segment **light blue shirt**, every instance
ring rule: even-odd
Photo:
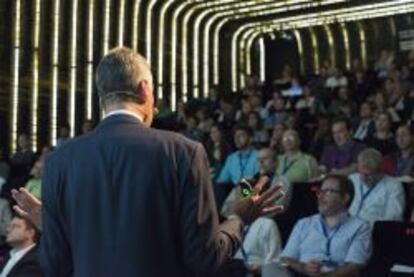
[[[328,237],[324,232],[323,221],[320,213],[316,215],[299,220],[295,226],[281,255],[283,257],[295,259],[301,262],[308,262],[312,260],[326,261],[328,260],[336,263],[338,267],[346,263],[366,264],[371,254],[371,228],[368,222],[350,215],[344,214],[339,224],[335,228],[330,229],[325,225]],[[327,237],[331,238],[329,254],[327,249],[328,241]]]
[[[403,217],[405,202],[405,196],[403,186],[395,178],[386,175],[371,189],[362,183],[360,173],[355,173],[349,176],[349,179],[353,182],[355,194],[349,210],[350,214],[361,218],[368,221],[372,224],[376,221],[401,221]]]
[[[258,151],[252,148],[252,149],[246,152],[242,153],[239,151],[232,153],[226,160],[225,164],[216,181],[218,183],[227,183],[231,182],[236,186],[240,181],[243,178],[249,179],[259,172],[258,155]]]

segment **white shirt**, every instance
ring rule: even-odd
[[[402,221],[405,204],[405,197],[403,187],[396,179],[390,176],[386,175],[370,190],[370,188],[361,182],[361,177],[359,173],[355,173],[349,176],[354,185],[355,194],[349,210],[350,215],[357,216],[368,221],[372,224],[376,221]]]
[[[260,217],[249,226],[242,245],[244,250],[245,256],[243,253],[242,249],[239,249],[235,256],[235,258],[244,260],[244,263],[250,265],[262,265],[277,262],[278,257],[281,252],[281,242],[279,230],[274,220],[264,217]]]
[[[132,116],[136,118],[141,122],[143,122],[143,118],[139,115],[136,113],[132,112],[128,110],[123,109],[119,109],[110,112],[104,115],[104,119],[111,116],[116,115],[120,115],[120,114],[124,115],[128,115]]]
[[[0,277],[6,277],[17,263],[22,259],[24,255],[32,249],[36,244],[33,244],[23,249],[16,251],[13,248],[10,252],[10,258],[3,269],[0,275]]]

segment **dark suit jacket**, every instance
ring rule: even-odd
[[[47,276],[59,277],[72,276],[118,276],[122,277],[151,276],[209,276],[238,249],[241,237],[241,222],[237,220],[228,221],[219,226],[210,177],[207,157],[201,144],[189,140],[175,133],[147,128],[135,117],[128,115],[112,115],[104,120],[93,133],[72,140],[55,150],[47,160],[42,184],[43,222],[41,249],[41,261]]]
[[[39,264],[38,259],[38,247],[36,246],[29,251],[15,264],[11,270],[8,275],[8,277],[43,277],[44,275]],[[0,272],[4,269],[2,268],[1,267]],[[4,263],[3,267],[4,267],[6,263]]]

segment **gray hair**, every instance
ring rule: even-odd
[[[131,49],[122,47],[111,49],[106,56],[102,59],[97,68],[96,75],[96,84],[99,97],[102,105],[108,104],[108,102],[136,101],[136,94],[138,86],[141,81],[146,80],[152,87],[152,76],[150,67],[145,58]]]
[[[358,164],[373,170],[377,170],[381,168],[383,165],[383,155],[377,150],[373,148],[368,148],[364,150],[358,155]]]

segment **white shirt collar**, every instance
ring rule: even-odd
[[[104,119],[105,119],[111,116],[116,115],[120,115],[120,114],[124,115],[128,115],[132,116],[136,118],[141,122],[143,122],[143,120],[142,116],[141,116],[136,113],[132,112],[128,110],[122,109],[116,109],[118,110],[114,110],[104,115]]]

